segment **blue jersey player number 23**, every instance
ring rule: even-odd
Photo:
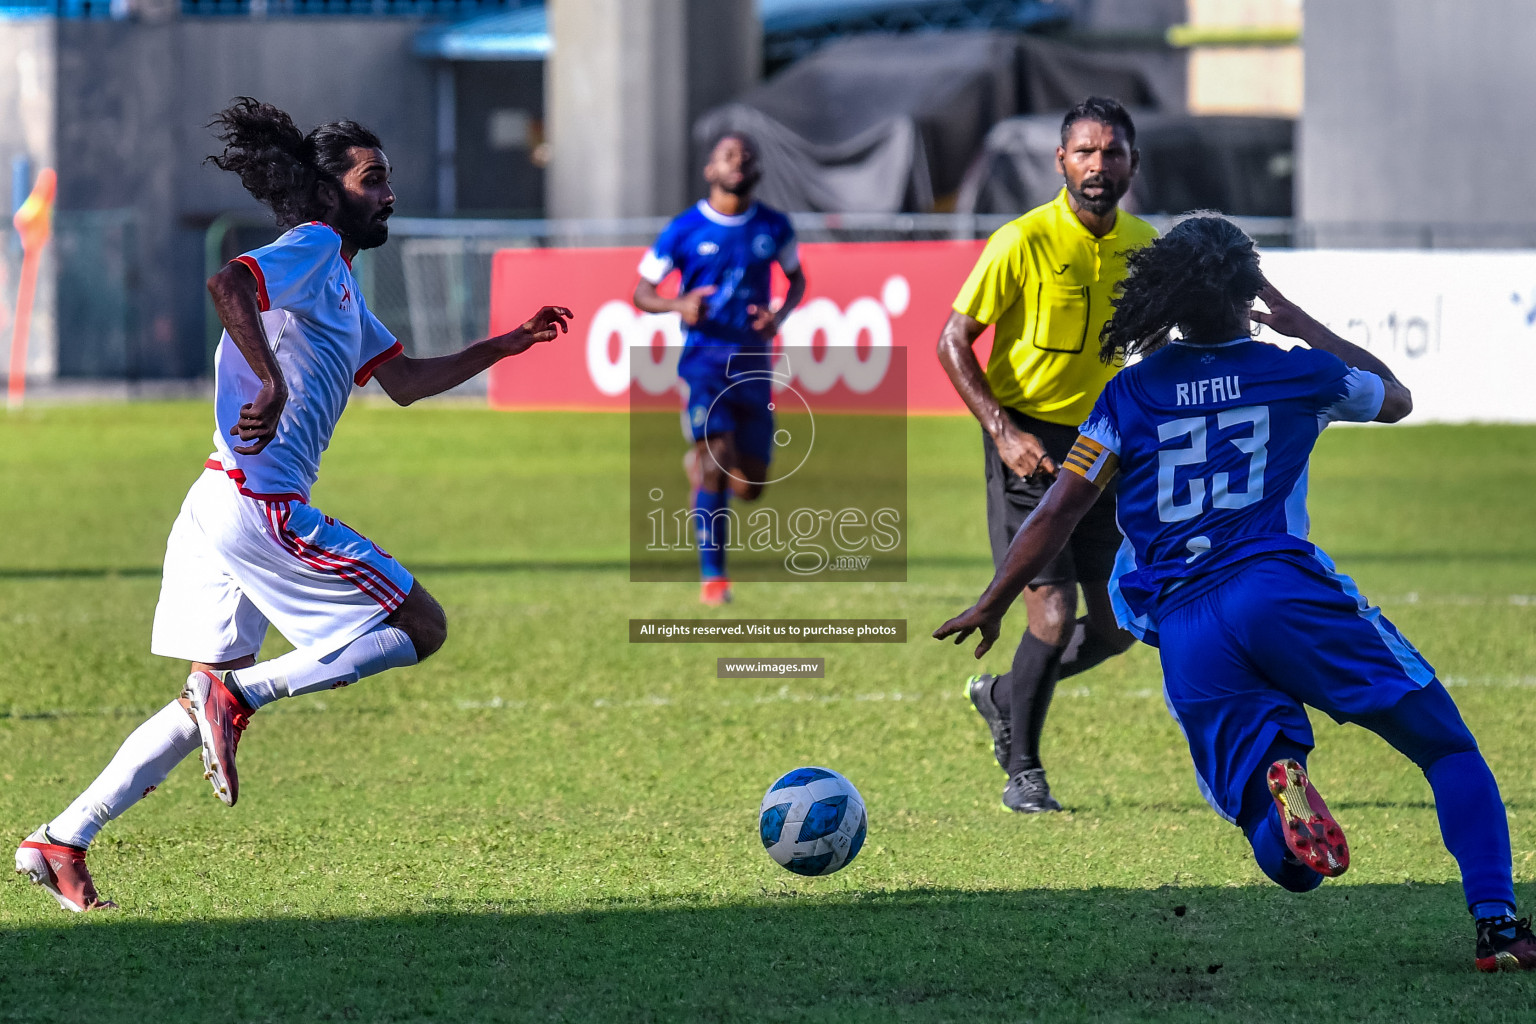
[[[1310,455],[1322,429],[1334,421],[1398,421],[1411,410],[1411,395],[1380,359],[1342,339],[1292,304],[1263,279],[1252,242],[1229,221],[1194,217],[1128,259],[1131,271],[1101,343],[1101,357],[1145,356],[1111,379],[1091,412],[1046,499],[1013,539],[995,577],[975,606],[941,626],[935,637],[981,635],[979,658],[997,637],[1003,612],[1061,545],[1110,480],[1118,475],[1118,521],[1125,536],[1110,587],[1119,622],[1159,648],[1166,703],[1186,738],[1199,791],[1219,814],[1241,828],[1263,873],[1287,890],[1306,891],[1349,868],[1346,837],[1307,775],[1314,739],[1307,707],[1373,731],[1419,766],[1433,790],[1443,841],[1461,869],[1464,894],[1477,928],[1475,964],[1481,970],[1536,968],[1536,935],[1515,914],[1509,829],[1497,783],[1453,701],[1428,661],[1308,537],[1306,498]],[[1249,337],[1252,320],[1308,343],[1286,350]]]

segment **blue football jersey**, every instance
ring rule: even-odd
[[[771,266],[776,260],[788,274],[799,268],[797,247],[792,224],[784,214],[758,202],[741,215],[727,216],[711,208],[705,199],[678,216],[662,231],[639,265],[640,276],[657,285],[674,269],[681,272],[681,292],[713,285],[715,292],[706,298],[699,323],[686,329],[685,348],[703,344],[764,344],[752,328],[748,306],[766,307],[770,303]]]
[[[1304,347],[1286,349],[1244,338],[1213,347],[1173,342],[1112,378],[1080,432],[1119,458],[1117,518],[1125,538],[1110,586],[1120,623],[1146,640],[1157,619],[1158,602],[1178,589],[1182,600],[1220,581],[1237,562],[1268,552],[1313,553],[1306,503],[1308,460],[1321,430],[1334,420],[1365,421],[1375,418],[1384,398],[1384,384],[1376,374],[1349,367],[1333,354]]]

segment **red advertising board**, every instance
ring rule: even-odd
[[[791,367],[798,386],[819,394],[835,387],[863,394],[875,390],[892,361],[881,349],[906,348],[907,410],[917,413],[962,413],[966,411],[938,362],[934,349],[954,298],[981,251],[983,241],[927,241],[921,242],[804,244],[799,248],[809,285],[804,302],[782,325],[780,344],[815,354]],[[645,361],[633,369],[633,381],[652,396],[675,389],[675,354],[682,341],[677,315],[643,314],[630,304],[643,248],[593,249],[502,250],[495,254],[492,271],[490,329],[493,334],[510,330],[544,303],[568,306],[576,315],[570,334],[492,367],[489,383],[490,402],[495,408],[624,410],[630,406],[631,352]],[[775,286],[780,295],[786,286],[780,277]]]

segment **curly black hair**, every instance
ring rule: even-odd
[[[1105,364],[1154,351],[1166,342],[1170,330],[1177,328],[1182,338],[1196,344],[1231,340],[1247,304],[1252,302],[1264,284],[1257,251],[1251,238],[1231,222],[1217,215],[1198,215],[1182,221],[1166,235],[1127,256],[1128,275],[1113,302],[1117,310],[1101,332],[1100,357]]]
[[[301,133],[289,115],[274,106],[246,96],[239,97],[208,124],[224,144],[223,153],[206,158],[216,166],[237,174],[248,193],[272,210],[279,226],[286,228],[318,218],[323,209],[315,186],[321,181],[339,182],[352,165],[348,151],[353,147],[377,148],[382,144],[375,134],[355,121],[345,120],[321,124],[306,135]]]

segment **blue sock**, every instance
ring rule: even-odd
[[[1438,680],[1402,698],[1394,707],[1368,715],[1357,716],[1356,721],[1381,736],[1421,768],[1433,791],[1444,844],[1459,864],[1468,907],[1476,918],[1513,914],[1515,903],[1512,878],[1512,859],[1506,812],[1495,779],[1447,691]]]
[[[1265,875],[1282,887],[1292,892],[1308,892],[1322,884],[1325,876],[1296,860],[1285,841],[1278,809],[1272,804],[1268,813],[1248,837],[1257,863]]]
[[[1514,920],[1516,908],[1513,904],[1506,904],[1500,900],[1470,904],[1469,909],[1474,919],[1480,921],[1488,919],[1501,920]]]
[[[1423,769],[1435,795],[1436,807],[1444,843],[1461,868],[1465,896],[1474,918],[1512,916],[1516,905],[1512,880],[1512,859],[1506,812],[1494,776],[1478,750],[1449,754]],[[1500,904],[1499,909],[1490,912],[1489,904]]]
[[[729,491],[711,492],[700,490],[694,494],[694,509],[698,516],[695,523],[702,579],[726,578],[726,558],[725,547],[729,539],[728,521],[725,515],[715,515],[727,511],[729,502]]]
[[[1286,843],[1278,809],[1268,788],[1267,771],[1276,760],[1293,758],[1305,767],[1308,749],[1290,740],[1282,734],[1275,738],[1245,785],[1238,823],[1251,845],[1256,862],[1266,876],[1290,892],[1306,892],[1317,888],[1324,881],[1324,876],[1298,861],[1291,853]]]

